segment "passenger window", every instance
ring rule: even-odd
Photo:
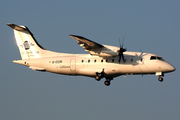
[[[96,60],[93,61],[96,62]]]
[[[90,61],[91,60],[88,60],[88,64]]]
[[[85,60],[82,60],[82,64],[84,61]]]
[[[108,59],[106,59],[106,62],[108,62]]]
[[[100,61],[103,62],[103,59]]]

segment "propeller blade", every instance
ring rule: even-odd
[[[123,62],[125,62],[124,55],[122,53]]]
[[[121,54],[119,54],[119,60],[118,60],[120,64],[121,58]]]
[[[121,45],[120,38],[118,39],[119,41],[119,45],[121,49]]]
[[[124,40],[124,36],[123,39],[122,46],[121,46],[123,49]]]
[[[124,37],[123,36],[123,40],[122,45],[120,39],[118,39],[119,41],[119,45],[120,47],[118,51],[117,50],[119,58],[119,64],[121,61],[121,56],[123,60],[124,63],[125,61],[123,52],[127,51],[125,50],[127,49],[123,48],[124,41]]]

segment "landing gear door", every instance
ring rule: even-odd
[[[70,70],[72,71],[76,71],[76,59],[74,57],[72,60],[71,58],[70,65]]]

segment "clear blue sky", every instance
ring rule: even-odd
[[[87,1],[81,0],[76,0],[72,1],[68,0],[46,0],[42,1],[32,0],[27,1],[21,0],[9,1],[11,0],[2,0],[0,6],[0,53],[1,59],[0,66],[0,120],[133,120],[180,120],[180,83],[179,79],[180,43],[180,1],[178,0],[117,0],[91,0]],[[76,53],[87,53],[80,47],[75,40],[68,36],[70,34],[80,35],[102,44],[106,44],[118,46],[118,38],[125,38],[124,46],[130,51],[139,51],[148,52],[160,55],[176,67],[176,71],[165,75],[164,82],[160,83],[156,75],[118,77],[113,80],[111,86],[107,87],[103,84],[104,80],[98,82],[94,79],[80,76],[75,77],[34,71],[26,67],[11,62],[15,59],[21,59],[18,49],[15,43],[13,30],[6,25],[6,23],[14,23],[28,26],[39,43],[47,49],[59,52]]]

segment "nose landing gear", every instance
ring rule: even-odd
[[[162,77],[164,76],[159,76],[158,80],[161,82],[163,82],[163,78]]]
[[[156,72],[157,77],[158,75],[158,80],[161,82],[163,82],[163,78],[161,77],[164,77],[164,73],[162,72]]]

